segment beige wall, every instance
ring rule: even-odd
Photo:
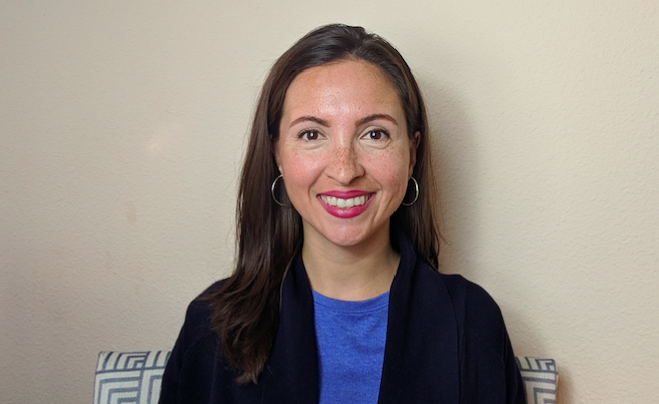
[[[659,10],[654,0],[496,1],[262,1],[34,1],[4,0],[0,17],[0,397],[2,403],[90,403],[97,351],[167,349],[174,343],[187,302],[213,280],[226,275],[232,263],[232,229],[236,179],[256,92],[272,60],[311,27],[337,21],[364,25],[391,40],[406,57],[425,91],[432,121],[447,239],[442,258],[447,272],[459,272],[486,287],[502,307],[517,354],[555,357],[561,369],[561,403],[656,403],[659,382],[655,368],[659,360],[659,265]]]

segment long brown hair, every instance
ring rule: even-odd
[[[237,260],[234,272],[219,291],[208,298],[214,310],[211,320],[212,327],[220,335],[224,357],[233,368],[240,372],[239,383],[257,382],[270,352],[277,329],[279,317],[280,288],[287,266],[302,246],[302,222],[300,216],[292,206],[282,207],[272,199],[270,185],[279,174],[275,161],[273,150],[279,136],[279,128],[286,92],[290,84],[299,73],[312,67],[347,59],[363,60],[381,68],[397,90],[406,116],[408,135],[414,141],[414,132],[420,132],[413,175],[418,182],[420,190],[419,198],[411,207],[401,206],[392,216],[392,228],[401,228],[411,240],[418,254],[436,269],[438,267],[439,235],[435,219],[434,205],[436,192],[431,163],[426,108],[417,84],[407,64],[397,50],[384,39],[361,28],[332,23],[311,31],[296,43],[275,62],[263,86],[255,113],[240,182],[236,214],[237,228]],[[285,195],[279,195],[279,200],[285,199]]]

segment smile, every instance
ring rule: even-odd
[[[349,219],[357,217],[367,210],[370,205],[374,200],[375,193],[368,193],[364,191],[354,190],[356,191],[331,191],[324,194],[317,195],[318,200],[326,212],[335,217],[342,219]]]
[[[321,200],[328,205],[342,209],[346,209],[351,208],[355,206],[359,206],[363,205],[370,199],[370,195],[364,195],[352,198],[344,199],[331,196],[320,195]]]

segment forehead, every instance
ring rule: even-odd
[[[378,108],[395,109],[402,113],[402,107],[398,93],[387,74],[379,67],[371,63],[359,60],[347,59],[310,68],[302,72],[292,81],[287,90],[284,102],[284,115],[299,110],[303,110],[307,113],[321,112],[313,109],[322,109],[326,110],[331,107],[338,112],[342,109],[369,109]]]

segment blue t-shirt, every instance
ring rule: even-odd
[[[356,404],[377,403],[381,379],[387,326],[389,292],[365,301],[343,301],[322,296],[314,291],[315,327],[319,360],[320,388],[320,404],[342,404],[347,403]]]

